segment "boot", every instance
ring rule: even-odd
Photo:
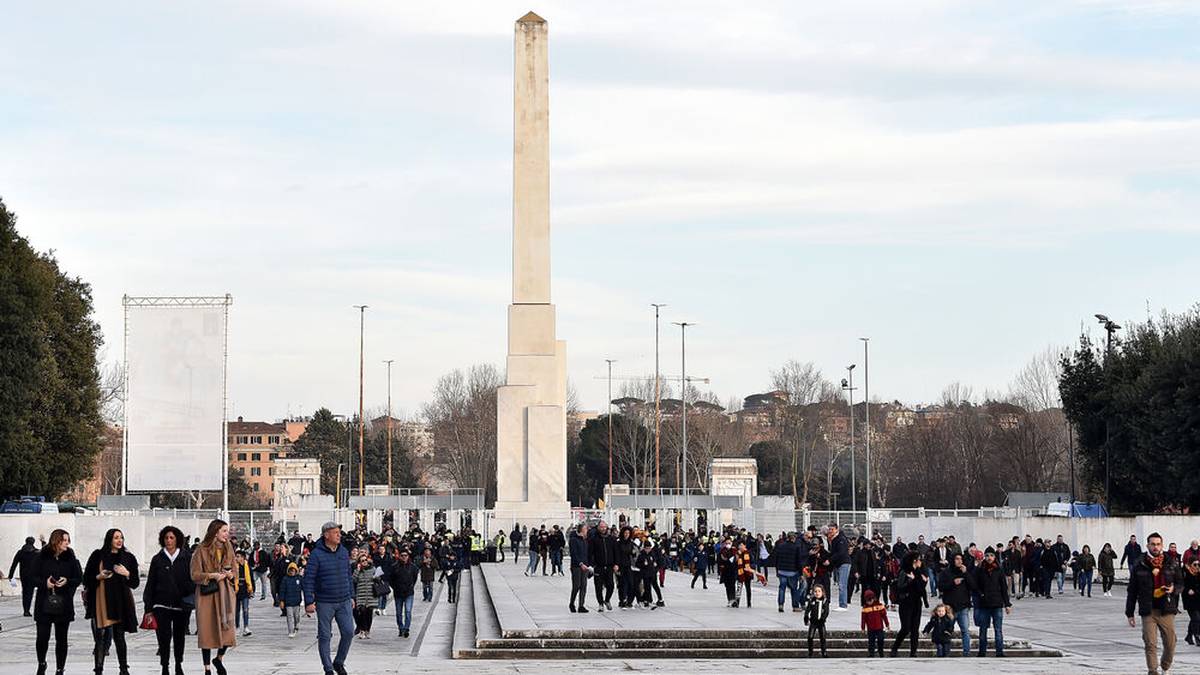
[[[38,664],[37,675],[45,675],[47,669],[47,665],[45,662],[41,662]]]

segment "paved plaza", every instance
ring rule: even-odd
[[[725,607],[723,589],[711,577],[708,590],[689,588],[690,576],[669,572],[664,589],[666,607],[573,615],[566,610],[570,581],[563,577],[523,576],[524,560],[518,567],[510,561],[487,569],[497,613],[506,630],[523,622],[535,629],[677,629],[681,631],[730,628],[797,629],[803,625],[799,614],[776,612],[774,587],[755,589],[753,609]],[[455,635],[455,605],[446,602],[445,586],[438,583],[433,603],[416,602],[410,639],[397,639],[394,614],[376,617],[372,640],[356,640],[347,666],[350,673],[457,672],[695,672],[715,666],[711,660],[626,658],[590,661],[494,660],[455,660],[450,657]],[[1090,672],[1117,673],[1144,673],[1139,631],[1124,624],[1122,588],[1117,587],[1118,597],[1083,599],[1069,593],[1050,600],[1028,598],[1017,602],[1012,615],[1005,620],[1005,638],[1063,651],[1063,658],[1007,659],[1004,669],[1025,674]],[[253,601],[250,637],[243,637],[226,658],[232,672],[241,675],[320,673],[313,619],[305,619],[299,638],[286,638],[284,620],[264,601]],[[20,616],[19,599],[7,594],[0,602],[3,653],[0,674],[31,673],[35,670],[32,620]],[[727,659],[719,667],[731,672],[767,672],[787,668],[802,672],[859,673],[869,660],[863,659],[791,660]],[[888,659],[887,668],[892,673],[981,673],[996,668],[995,661],[957,658]],[[140,632],[130,637],[132,673],[158,673],[154,635]],[[74,622],[67,673],[91,672],[90,639],[85,621]],[[1180,636],[1175,673],[1200,673],[1200,649],[1182,642],[1186,617],[1177,622]],[[858,612],[856,607],[845,613],[831,612],[831,630],[857,630]],[[193,637],[189,641],[185,664],[187,673],[203,673]],[[463,600],[469,599],[470,580],[464,575]],[[115,654],[109,661],[109,672],[116,672]],[[501,579],[512,592],[496,586]]]

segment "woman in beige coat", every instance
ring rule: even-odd
[[[216,668],[218,675],[226,675],[223,658],[228,648],[236,645],[234,612],[236,607],[235,594],[234,551],[230,540],[228,523],[216,518],[209,525],[203,541],[193,554],[191,564],[191,576],[196,585],[195,611],[197,626],[198,644],[201,650],[206,675],[210,674],[210,664]],[[207,584],[209,588],[215,587],[215,592],[206,593],[202,590]],[[212,655],[214,648],[217,652],[215,659]]]

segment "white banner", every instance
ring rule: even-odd
[[[130,305],[126,307],[127,441],[127,491],[222,490],[224,466],[225,306],[150,306]]]

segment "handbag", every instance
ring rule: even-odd
[[[390,587],[387,581],[382,578],[375,578],[373,582],[372,590],[375,597],[383,597],[390,594]]]
[[[60,616],[66,613],[66,602],[64,597],[60,595],[53,589],[44,599],[42,609],[44,614],[51,616]]]
[[[151,612],[146,612],[143,617],[139,627],[143,630],[147,630],[152,631],[157,630],[158,624],[155,615]]]
[[[214,594],[219,591],[219,585],[217,580],[211,580],[211,579],[199,587],[200,594],[205,596]]]

